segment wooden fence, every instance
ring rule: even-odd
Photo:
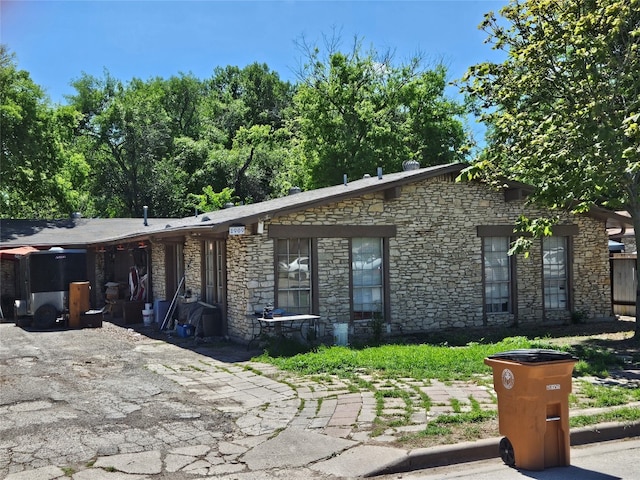
[[[611,261],[612,299],[613,305],[613,311],[615,315],[636,316],[636,301],[637,279],[636,272],[637,258],[637,254],[630,254],[620,253],[611,255]]]

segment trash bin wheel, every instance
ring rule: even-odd
[[[501,439],[499,446],[500,455],[505,464],[511,467],[515,467],[515,457],[513,447],[511,443],[508,438],[505,437]]]
[[[50,328],[55,324],[57,317],[58,313],[56,307],[50,304],[46,304],[39,307],[34,314],[32,324],[34,328],[39,329],[46,329]]]

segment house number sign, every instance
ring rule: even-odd
[[[233,226],[229,227],[229,235],[241,235],[245,234],[245,226]]]

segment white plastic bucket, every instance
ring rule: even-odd
[[[335,323],[334,326],[334,345],[344,346],[348,346],[348,323]]]
[[[152,309],[144,309],[146,310],[142,310],[143,320],[144,325],[151,325],[153,322],[153,317],[154,317]]]

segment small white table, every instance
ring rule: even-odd
[[[303,338],[302,330],[305,323],[309,321],[311,325],[321,316],[308,314],[302,314],[300,315],[291,315],[275,316],[271,318],[255,317],[259,324],[259,330],[250,341],[247,348],[250,348],[251,344],[260,338],[267,336],[285,336],[286,334],[297,333]]]

